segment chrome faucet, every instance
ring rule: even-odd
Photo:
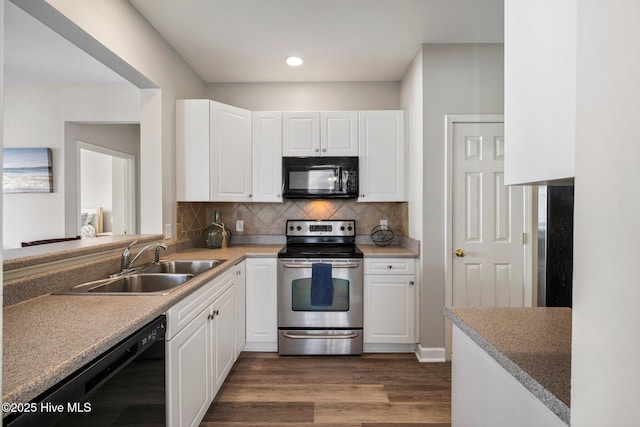
[[[133,263],[145,252],[151,248],[155,248],[155,254],[154,263],[159,265],[160,253],[160,249],[168,250],[168,246],[163,243],[155,242],[145,245],[131,260],[131,253],[130,249],[133,245],[137,243],[137,240],[133,240],[125,249],[122,254],[121,259],[121,271],[113,276],[124,274],[134,270],[132,267]]]

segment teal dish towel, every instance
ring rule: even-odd
[[[333,305],[333,299],[334,291],[332,277],[332,268],[331,264],[323,263],[312,263],[312,272],[310,298],[310,304],[314,306],[329,306]]]

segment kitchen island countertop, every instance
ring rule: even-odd
[[[570,417],[571,349],[571,308],[475,308],[447,307],[444,311],[448,318],[537,398],[568,424]]]

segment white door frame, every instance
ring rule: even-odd
[[[136,234],[136,199],[135,160],[135,156],[127,153],[122,152],[98,145],[79,140],[76,140],[76,171],[77,175],[76,185],[78,197],[78,212],[75,214],[78,222],[78,236],[80,229],[80,216],[81,202],[80,198],[81,192],[81,156],[80,152],[82,149],[116,157],[126,161],[125,171],[126,175],[124,192],[124,196],[128,206],[125,210],[124,214],[125,216],[124,221],[126,230],[131,234]]]
[[[453,266],[452,262],[453,244],[453,235],[452,231],[453,225],[452,187],[453,183],[453,126],[457,123],[504,123],[504,115],[496,114],[488,114],[484,115],[445,115],[445,258],[445,306],[451,306],[453,299]],[[527,234],[526,241],[524,245],[524,263],[523,267],[524,275],[524,307],[531,307],[533,302],[533,257],[534,253],[533,246],[535,236],[533,226],[533,192],[531,186],[524,186],[525,208],[525,222],[524,227]]]

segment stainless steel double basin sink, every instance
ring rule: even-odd
[[[164,295],[176,289],[197,275],[205,272],[221,264],[227,260],[216,259],[214,260],[166,260],[140,267],[133,272],[110,278],[84,283],[76,286],[67,291],[58,292],[55,294],[74,295]]]

